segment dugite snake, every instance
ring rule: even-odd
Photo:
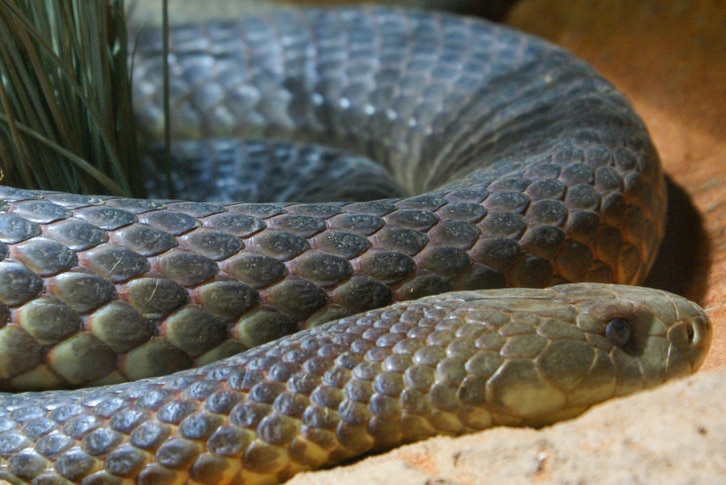
[[[0,477],[13,483],[276,483],[298,472],[440,433],[459,434],[499,424],[541,425],[580,413],[592,405],[696,370],[710,344],[710,328],[703,310],[683,299],[657,290],[601,283],[640,284],[651,265],[664,229],[665,187],[657,156],[642,123],[623,96],[582,61],[545,42],[479,20],[409,10],[352,8],[280,11],[260,17],[175,28],[171,33],[174,119],[177,136],[227,139],[180,145],[204,157],[208,146],[225,154],[331,161],[342,149],[374,159],[392,174],[408,197],[363,202],[233,204],[129,199],[2,188],[0,287],[4,325],[0,332],[0,376],[6,389],[37,389],[47,386],[109,385],[80,390],[6,394],[0,396]],[[135,67],[135,100],[144,136],[153,137],[158,125],[159,33],[147,32],[141,36]],[[184,168],[176,181],[203,192],[236,169],[230,161]],[[192,366],[203,366],[164,377],[121,384],[113,383]],[[548,286],[575,281],[594,282],[537,289],[466,291],[507,286]],[[248,347],[331,319],[339,319],[245,352]],[[233,141],[241,134],[283,140],[271,145]],[[337,147],[320,152],[287,144],[286,139]],[[366,194],[389,182],[382,176],[371,183],[355,179]],[[338,185],[315,175],[303,184]]]

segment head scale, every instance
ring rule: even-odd
[[[681,297],[663,291],[639,287],[587,283],[562,285],[543,290],[506,290],[483,293],[482,305],[497,308],[510,315],[510,321],[495,326],[497,333],[505,336],[499,349],[489,349],[483,352],[498,354],[499,366],[485,381],[486,406],[493,424],[509,424],[542,425],[579,414],[593,405],[610,398],[653,387],[669,379],[694,373],[703,362],[711,342],[711,327],[704,311],[697,305]],[[469,369],[477,373],[473,361],[484,361],[481,352],[469,360]],[[462,392],[465,397],[468,392],[465,382]]]

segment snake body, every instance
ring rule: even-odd
[[[408,10],[355,8],[283,11],[235,21],[178,27],[171,34],[175,137],[222,138],[231,151],[295,152],[288,140],[333,146],[316,159],[336,158],[341,148],[378,161],[410,196],[365,202],[233,204],[88,196],[0,187],[0,238],[4,258],[0,263],[0,299],[5,323],[0,332],[0,377],[6,389],[115,384],[91,389],[0,396],[0,477],[11,482],[150,483],[274,483],[296,472],[441,432],[455,434],[499,424],[542,424],[579,413],[596,402],[696,370],[708,346],[710,331],[703,311],[682,299],[653,290],[591,284],[542,290],[447,293],[452,291],[515,286],[546,286],[573,281],[638,284],[648,272],[664,230],[665,187],[657,156],[642,123],[623,96],[582,61],[543,41],[474,19]],[[135,67],[135,99],[144,137],[153,138],[159,127],[159,34],[142,34]],[[229,139],[242,135],[283,140],[254,149]],[[115,382],[174,371],[196,364],[203,368],[122,385]],[[178,178],[179,185],[217,184],[216,177]],[[220,174],[222,164],[186,171],[198,175]],[[305,327],[316,327],[249,351],[244,350]],[[608,325],[614,320],[625,323],[626,335]]]

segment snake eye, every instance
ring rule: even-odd
[[[629,341],[631,334],[630,322],[624,318],[613,318],[606,324],[605,334],[612,344],[616,346],[623,346]]]

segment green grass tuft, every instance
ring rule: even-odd
[[[86,0],[0,0],[0,154],[1,184],[21,187],[68,191],[79,193],[103,193],[144,196],[132,111],[126,27],[123,0],[92,1]]]

